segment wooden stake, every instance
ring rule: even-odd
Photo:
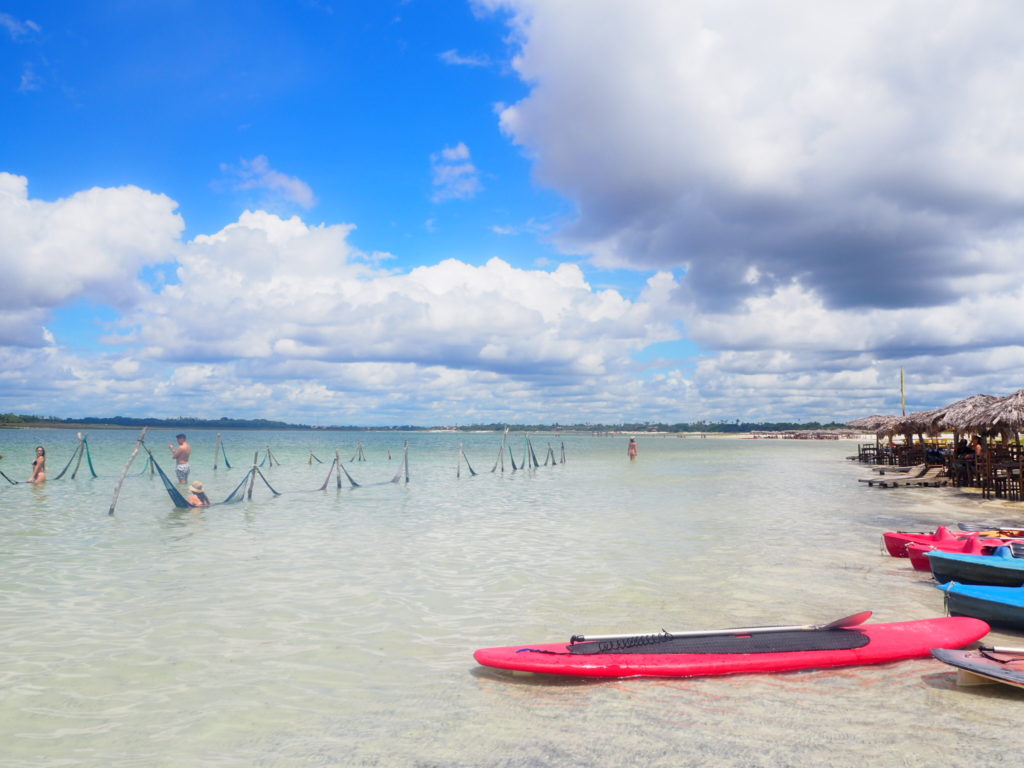
[[[144,427],[142,430],[128,461],[125,466],[122,472],[119,480],[115,488],[111,504],[108,511],[108,515],[114,515],[115,508],[121,489],[123,483],[131,465],[139,450],[144,440],[148,427]]]

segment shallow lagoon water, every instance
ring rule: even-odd
[[[572,634],[818,622],[871,608],[878,622],[942,616],[942,596],[926,575],[879,553],[880,532],[977,519],[1024,520],[1020,510],[981,502],[955,491],[868,489],[854,481],[867,470],[845,460],[855,443],[640,436],[640,460],[628,462],[624,436],[534,436],[538,458],[565,445],[566,464],[492,473],[501,435],[304,432],[223,432],[231,469],[212,470],[214,432],[192,432],[193,472],[216,502],[233,490],[257,451],[269,446],[281,464],[263,470],[280,497],[257,484],[252,500],[195,513],[174,509],[159,479],[142,473],[144,455],[137,458],[113,517],[107,515],[114,486],[139,431],[95,430],[88,434],[97,480],[82,467],[76,479],[0,488],[0,765],[9,766],[607,766],[1004,765],[1024,705],[1024,695],[1004,687],[956,688],[949,668],[931,660],[828,671],[678,680],[639,679],[592,681],[511,675],[475,666],[471,651],[482,646],[565,640]],[[1,470],[23,481],[37,443],[45,444],[52,479],[78,444],[73,431],[17,430],[0,433]],[[308,463],[310,451],[328,463],[337,448],[359,487],[318,491],[329,464]],[[172,431],[155,431],[146,440],[167,472]],[[479,475],[455,478],[460,441]],[[410,483],[391,484],[408,439]],[[1024,644],[1019,636],[994,633],[1000,644]],[[366,462],[351,461],[358,441],[363,443]],[[512,440],[517,462],[524,452],[521,435]]]

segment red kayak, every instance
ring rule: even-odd
[[[967,538],[933,543],[922,543],[912,542],[906,545],[905,551],[915,570],[926,571],[931,571],[931,563],[925,553],[936,550],[946,552],[979,555],[990,555],[997,547],[1015,540],[999,538],[983,538],[977,533],[972,533]]]
[[[883,534],[883,539],[887,552],[894,557],[907,557],[906,546],[911,543],[933,544],[938,545],[960,541],[975,533],[982,538],[993,538],[997,537],[1008,538],[1024,537],[1024,529],[1016,529],[996,528],[988,530],[960,531],[951,530],[945,526],[940,526],[933,532],[914,532],[892,531]]]
[[[747,673],[772,673],[808,669],[884,663],[906,659],[928,657],[933,647],[961,648],[980,639],[989,632],[988,623],[967,617],[947,617],[923,620],[811,631],[792,631],[769,634],[731,634],[686,638],[685,633],[639,636],[611,636],[615,640],[585,639],[579,642],[521,645],[480,649],[473,656],[482,665],[506,670],[563,675],[595,677],[685,677]]]

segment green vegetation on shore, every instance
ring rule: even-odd
[[[384,429],[400,431],[415,431],[444,429],[454,431],[501,431],[507,424],[497,423],[450,426],[412,426],[372,427],[348,425],[314,426],[262,419],[203,419],[192,417],[169,419],[125,417],[121,416],[103,417],[64,418],[7,413],[0,415],[0,428],[77,428],[145,427],[183,429],[241,429],[378,431]],[[775,432],[843,430],[845,426],[835,422],[826,423],[812,422],[803,423],[787,422],[759,423],[730,421],[667,424],[663,423],[585,424],[523,424],[507,425],[519,431],[538,432],[657,432],[678,433],[683,432],[720,433]]]

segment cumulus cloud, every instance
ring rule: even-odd
[[[765,416],[812,412],[856,415],[867,399],[870,413],[895,397],[899,368],[907,366],[916,402],[927,408],[979,391],[1011,392],[1021,380],[1019,310],[1024,270],[1024,136],[1016,128],[1024,118],[1016,87],[1024,67],[1024,38],[1013,2],[969,4],[946,0],[928,6],[932,23],[921,25],[918,4],[776,0],[769,2],[644,0],[632,5],[608,0],[477,0],[476,6],[506,14],[512,29],[513,67],[530,90],[525,98],[499,108],[501,129],[533,159],[535,179],[576,203],[576,219],[553,236],[562,249],[609,268],[668,269],[681,276],[670,310],[704,352],[689,373],[662,371],[646,378],[646,388],[681,381],[693,406],[719,415],[745,408]]]
[[[277,365],[303,362],[413,364],[419,366],[486,371],[519,377],[599,375],[625,360],[632,349],[676,334],[670,323],[659,320],[654,302],[667,303],[674,282],[668,277],[653,278],[645,299],[631,303],[614,290],[593,291],[576,265],[563,264],[553,271],[521,270],[495,257],[480,267],[449,259],[402,274],[378,268],[349,244],[350,225],[309,226],[296,217],[285,219],[262,211],[248,212],[216,234],[198,237],[181,251],[176,283],[151,296],[140,308],[134,333],[144,357],[182,362],[245,360]]]
[[[354,249],[349,240],[353,225],[314,225],[262,211],[248,211],[219,231],[176,246],[177,269],[171,282],[149,290],[123,318],[119,332],[107,338],[109,353],[75,355],[44,329],[47,307],[5,308],[0,316],[0,410],[31,413],[156,415],[252,415],[324,423],[441,423],[504,420],[624,419],[658,395],[637,385],[631,353],[678,334],[666,309],[678,284],[669,274],[654,275],[634,300],[614,290],[593,288],[577,265],[564,264],[550,271],[519,269],[497,258],[476,266],[452,259],[406,271],[385,268],[381,259]],[[62,229],[40,225],[34,232],[40,243]],[[139,231],[132,235],[140,249],[148,240]]]
[[[1024,108],[1015,94],[1024,65],[1024,36],[1015,2],[965,4],[949,0],[927,6],[934,23],[920,24],[921,5],[870,1],[820,4],[802,0],[775,0],[766,3],[656,0],[627,5],[613,0],[496,0],[488,5],[512,11],[520,49],[513,65],[530,88],[530,95],[501,112],[501,128],[534,157],[536,178],[575,200],[579,218],[559,239],[566,250],[592,254],[602,265],[686,269],[685,298],[705,309],[772,292],[796,279],[831,307],[938,306],[956,298],[958,278],[990,271],[989,244],[1008,239],[1020,244],[1024,190]]]
[[[138,272],[144,266],[174,259],[184,221],[174,212],[177,206],[172,199],[131,186],[104,189],[94,188],[51,202],[28,198],[28,179],[0,171],[0,260],[5,275],[0,284],[0,304],[9,320],[12,314],[33,323],[46,311],[81,297],[119,306],[128,306],[139,295]]]
[[[228,186],[235,191],[257,191],[261,193],[261,205],[274,208],[284,205],[294,204],[306,209],[312,208],[316,203],[316,198],[310,186],[299,178],[287,175],[271,168],[268,159],[265,155],[260,155],[250,160],[242,159],[237,168],[228,164],[221,164],[221,170],[230,181]]]
[[[436,203],[454,199],[466,200],[475,197],[482,189],[478,170],[471,161],[470,151],[465,143],[461,142],[453,147],[447,147],[431,156],[434,192],[431,199]]]
[[[406,271],[389,268],[387,254],[360,252],[349,242],[353,224],[315,225],[260,210],[247,212],[221,230],[181,243],[182,222],[171,199],[132,187],[87,190],[53,202],[30,199],[26,178],[0,173],[0,257],[7,277],[0,285],[0,409],[14,412],[153,415],[252,415],[321,421],[326,410],[347,423],[445,423],[454,420],[564,420],[567,416],[620,418],[645,400],[635,385],[631,355],[649,344],[677,336],[669,308],[677,283],[667,272],[652,276],[632,300],[613,289],[594,289],[578,266],[568,263],[549,270],[520,269],[496,257],[479,266],[452,259]],[[110,351],[87,355],[70,351],[44,327],[52,310],[81,298],[119,306],[124,315],[104,342]],[[141,287],[136,278],[142,266],[171,262],[175,273],[156,287]]]

